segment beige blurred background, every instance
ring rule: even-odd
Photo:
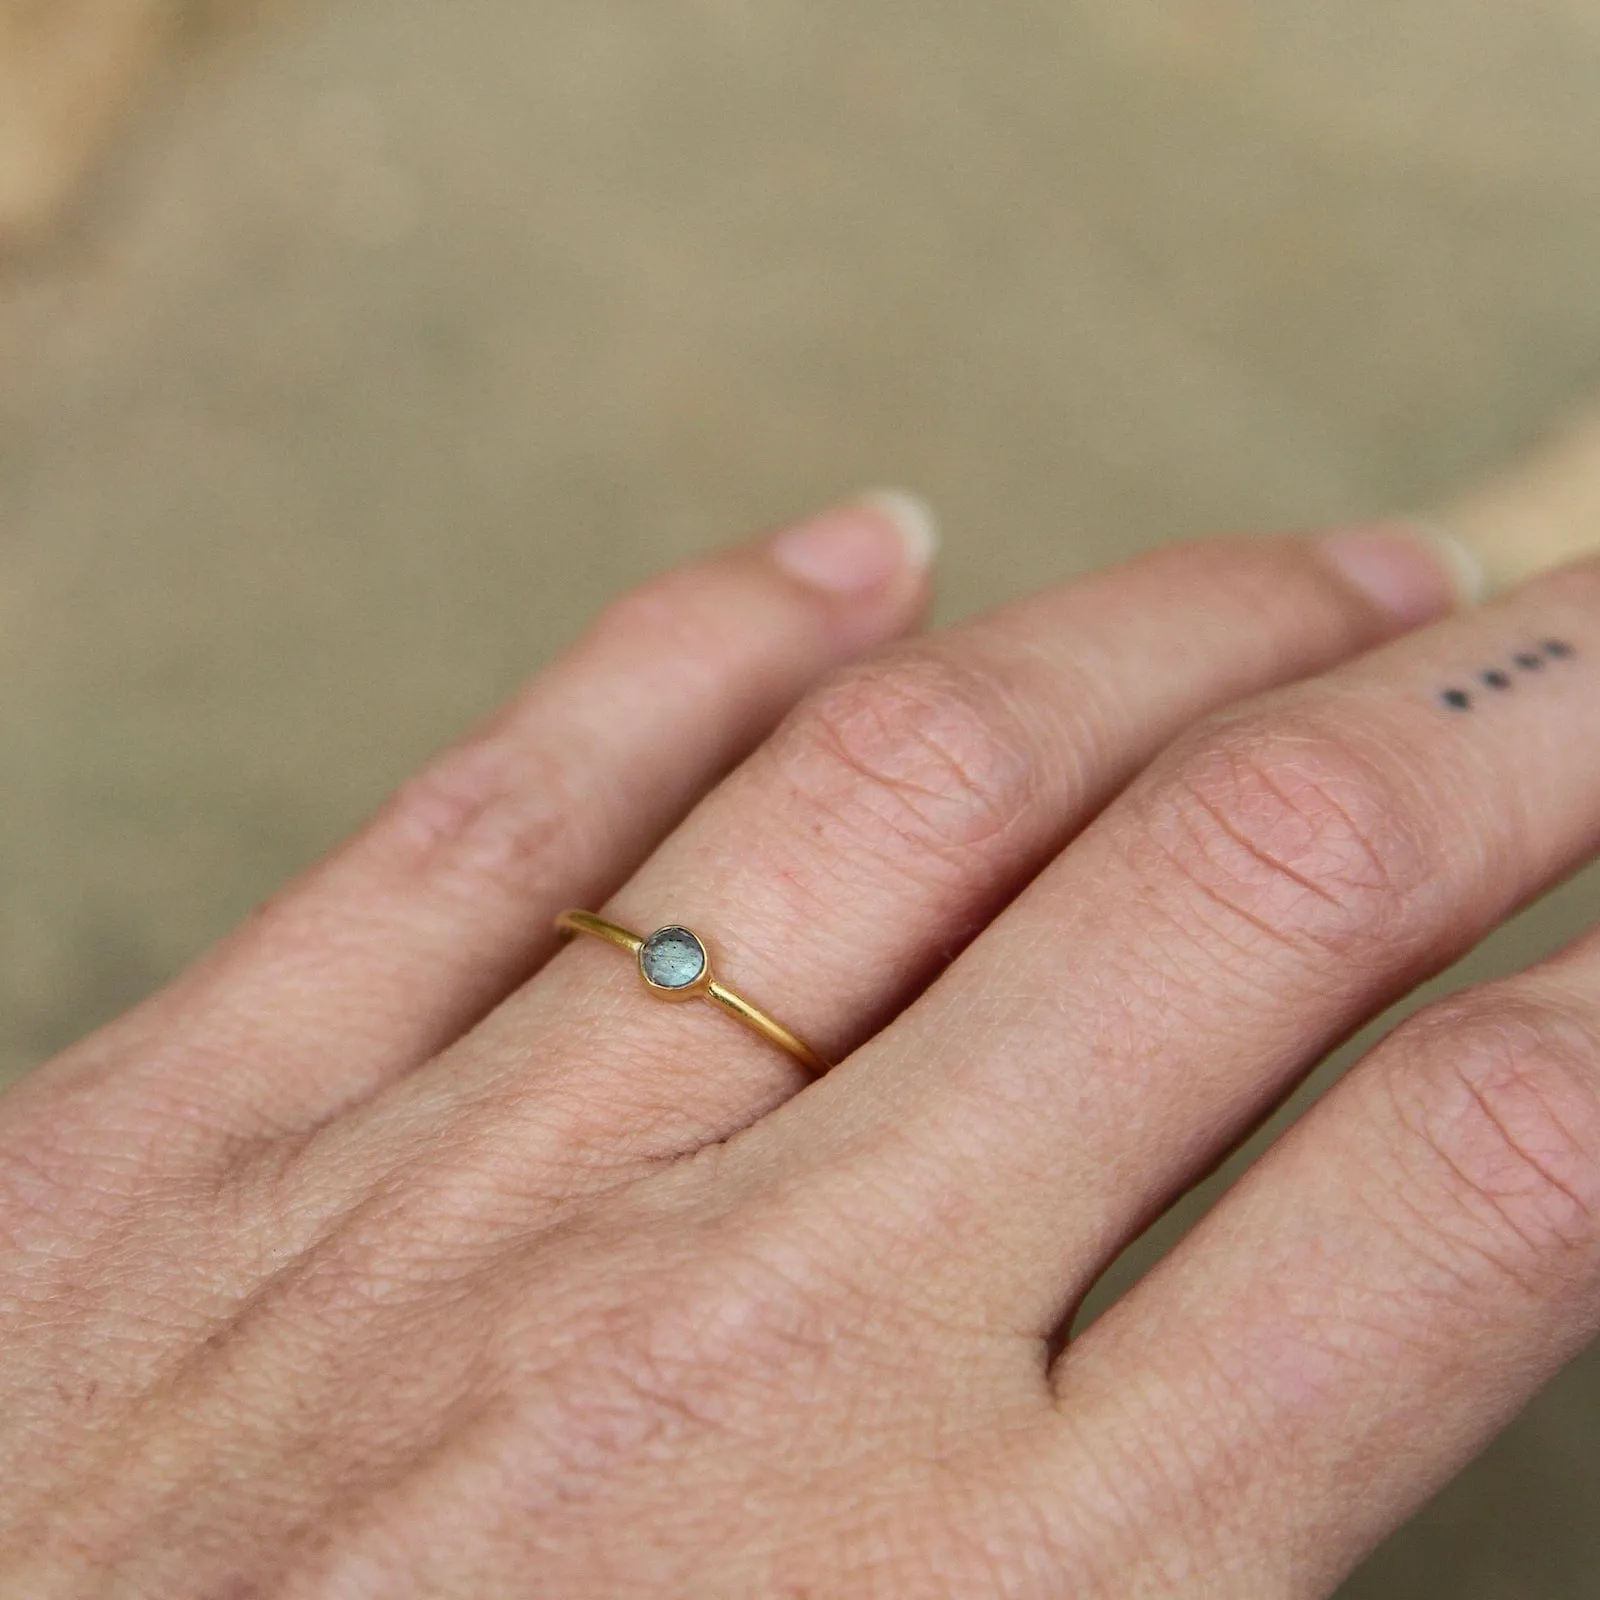
[[[1169,538],[1428,504],[1515,451],[1586,393],[1600,366],[1600,5],[1588,0],[1021,0],[985,5],[896,0],[309,0],[295,6],[223,0],[0,0],[0,458],[0,1080],[14,1075],[159,982],[362,815],[413,764],[552,653],[607,596],[675,559],[872,482],[906,483],[934,499],[948,528],[946,618]],[[1347,1585],[1346,1596],[1524,1600],[1600,1597],[1600,1359],[1590,1357],[1540,1399],[1508,1437]],[[1497,938],[1467,974],[1514,966],[1600,915],[1588,877]],[[72,12],[116,34],[95,59],[70,59]]]

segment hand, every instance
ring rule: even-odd
[[[515,706],[412,783],[368,829],[163,994],[42,1070],[0,1104],[0,1586],[6,1595],[191,1597],[1280,1596],[1322,1595],[1592,1335],[1600,1305],[1600,941],[1426,1012],[1393,1034],[1264,1158],[1179,1251],[1063,1353],[1062,1330],[1090,1283],[1133,1234],[1244,1135],[1321,1054],[1595,849],[1600,818],[1600,566],[1573,569],[1449,621],[1451,581],[1433,548],[1403,529],[1179,547],[832,673],[766,736],[812,681],[911,627],[927,590],[915,517],[885,504],[855,509],[660,581],[619,605]],[[657,1004],[617,951],[584,939],[557,954],[555,913],[600,902],[625,926],[683,921],[716,941],[726,978],[841,1064],[821,1081],[711,1007]]]

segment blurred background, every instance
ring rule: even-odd
[[[1600,362],[1600,6],[1585,0],[1016,0],[978,6],[943,0],[449,0],[0,0],[0,1082],[147,992],[360,818],[402,774],[554,652],[606,598],[669,562],[871,483],[902,483],[931,497],[947,526],[946,619],[1159,542],[1208,530],[1304,523],[1429,504],[1513,454],[1587,394]],[[1600,1597],[1600,1358],[1564,1377],[1482,1461],[1348,1583],[1345,1596],[1528,1600]],[[1600,915],[1591,875],[1506,930],[1449,981],[1516,966]],[[1178,1218],[1117,1269],[1121,1283],[1166,1242]]]

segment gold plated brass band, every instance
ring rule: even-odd
[[[828,1063],[795,1034],[714,978],[707,945],[689,929],[678,925],[667,926],[644,938],[587,911],[567,910],[556,919],[556,928],[566,937],[581,933],[603,940],[635,956],[643,983],[659,997],[671,1000],[704,999],[716,1004],[819,1076],[829,1071]]]

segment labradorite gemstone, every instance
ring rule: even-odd
[[[696,936],[685,927],[671,926],[657,931],[646,940],[639,953],[640,968],[649,982],[663,989],[687,989],[698,981],[705,972],[707,961],[705,949]]]

